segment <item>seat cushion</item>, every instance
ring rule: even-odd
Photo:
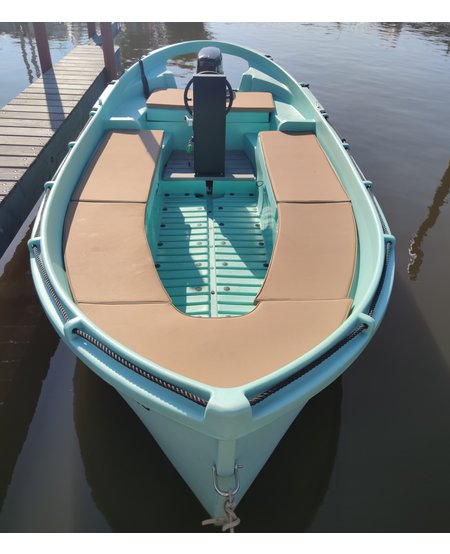
[[[270,112],[274,111],[274,104],[272,94],[267,92],[241,92],[237,91],[233,102],[232,111],[263,111]],[[147,101],[147,108],[180,109],[184,109],[184,89],[168,88],[170,89],[161,89],[153,91]],[[188,103],[192,106],[192,100]]]
[[[104,202],[110,201],[119,202],[147,202],[163,140],[164,132],[159,130],[145,131],[116,131],[108,131],[90,162],[72,196],[73,200]]]
[[[80,308],[96,325],[113,338],[147,359],[163,367],[192,379],[217,387],[233,387],[243,385],[279,369],[298,358],[330,335],[346,319],[351,303],[349,299],[302,302],[263,302],[247,315],[234,318],[202,318],[190,317],[178,311],[169,303],[137,304],[79,304]]]
[[[279,225],[277,237],[267,274],[261,290],[257,296],[256,302],[268,300],[305,300],[346,298],[349,294],[355,269],[357,242],[357,232],[351,202],[327,203],[308,204],[282,203],[278,204]]]
[[[66,216],[64,234],[64,259],[68,278],[75,302],[171,302],[158,276],[146,237],[145,227],[145,204],[132,203],[70,202]]]
[[[327,157],[323,151],[315,135],[310,133],[289,133],[277,131],[265,131],[258,133],[268,173],[275,198],[277,202],[337,202],[348,201],[349,199]]]

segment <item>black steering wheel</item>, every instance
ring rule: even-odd
[[[189,90],[192,85],[194,78],[193,76],[187,84],[184,91],[184,104],[186,109],[191,116],[194,114],[191,108],[188,103],[189,100],[188,97]],[[234,98],[234,92],[232,88],[230,83],[226,79],[226,85],[228,92],[228,103],[225,114],[228,114],[232,106]],[[207,74],[218,74],[214,71],[202,71],[196,75]]]

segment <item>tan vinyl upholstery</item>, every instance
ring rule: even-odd
[[[257,297],[256,301],[273,300],[306,300],[347,298],[352,284],[357,247],[355,223],[350,202],[341,203],[297,204],[292,203],[278,204],[279,225],[277,238],[266,278],[261,290]]]
[[[351,202],[315,136],[310,133],[287,133],[276,131],[266,131],[258,134],[271,185],[277,202],[278,218],[278,232],[266,277],[255,302],[290,300],[320,300],[343,299],[349,297],[354,275],[357,252],[357,232]]]
[[[104,201],[127,202],[147,202],[152,180],[162,144],[164,132],[159,130],[149,131],[119,131],[115,130],[107,133],[90,162],[72,196],[73,200],[100,202]]]
[[[351,302],[345,299],[333,301],[293,302],[262,302],[255,310],[244,316],[229,318],[208,318],[190,317],[177,311],[172,305],[166,303],[113,305],[107,304],[79,304],[81,308],[91,320],[108,334],[137,353],[161,366],[191,378],[213,386],[224,387],[239,386],[268,374],[291,362],[318,344],[340,325],[347,315]]]
[[[231,111],[249,111],[253,112],[258,111],[273,112],[275,108],[273,100],[272,94],[267,92],[241,92],[237,91],[235,96]],[[147,107],[151,109],[159,108],[170,109],[184,109],[184,89],[168,88],[170,89],[160,89],[153,91],[147,101]],[[192,101],[188,103],[192,106]]]
[[[239,386],[274,372],[307,352],[329,336],[347,317],[352,302],[346,298],[351,281],[356,236],[349,203],[315,205],[279,204],[280,232],[264,286],[253,311],[241,317],[219,318],[188,317],[174,307],[157,274],[145,232],[145,209],[163,136],[161,131],[124,132],[110,132],[91,162],[67,210],[64,232],[64,260],[72,293],[81,310],[103,331],[138,354],[169,370],[213,386],[224,387]],[[128,172],[122,172],[122,164],[129,164],[130,158],[134,163]],[[324,249],[330,260],[319,260],[320,249]]]
[[[64,254],[66,270],[74,299],[78,302],[94,302],[98,303],[111,302],[169,302],[170,300],[158,276],[147,240],[145,229],[145,203],[97,202],[71,202],[66,215]]]
[[[75,302],[171,302],[158,276],[147,240],[145,228],[145,211],[164,135],[164,131],[128,131],[116,130],[107,132],[84,173],[73,195],[66,214],[64,230],[64,259],[69,282]]]
[[[348,197],[314,134],[310,133],[288,133],[276,131],[264,131],[259,134],[262,149],[268,173],[274,194],[277,202],[334,202],[349,201]]]

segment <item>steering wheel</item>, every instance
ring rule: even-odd
[[[189,100],[188,97],[189,90],[192,85],[194,78],[193,76],[187,84],[184,91],[184,104],[186,109],[191,116],[194,114],[191,108],[188,103]],[[231,108],[233,103],[234,96],[234,92],[230,84],[227,79],[225,82],[228,92],[228,99],[229,101],[226,110],[225,114],[227,115]],[[202,71],[196,75],[207,74],[218,74],[214,71]]]

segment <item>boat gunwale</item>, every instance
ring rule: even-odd
[[[370,321],[365,313],[370,305],[379,285],[382,276],[385,250],[381,248],[381,243],[394,242],[393,236],[383,232],[379,214],[355,166],[346,152],[346,157],[366,196],[367,205],[379,229],[378,236],[378,246],[379,254],[372,280],[358,304],[353,306],[353,311],[343,323],[323,341],[299,358],[265,376],[244,385],[227,389],[209,386],[181,375],[139,356],[98,329],[79,309],[61,285],[53,269],[53,264],[46,238],[48,231],[48,220],[53,210],[58,208],[58,202],[54,200],[57,187],[61,187],[65,177],[65,171],[76,156],[79,145],[96,124],[101,125],[106,100],[122,92],[132,82],[137,81],[135,73],[139,70],[137,63],[124,74],[120,81],[113,82],[102,96],[103,99],[91,113],[91,118],[81,133],[52,183],[47,186],[48,191],[38,216],[39,228],[34,228],[30,248],[34,245],[38,246],[43,264],[57,295],[70,316],[70,324],[64,325],[46,310],[53,324],[61,336],[65,337],[72,349],[79,352],[80,341],[71,334],[75,324],[93,333],[109,346],[123,355],[164,379],[169,379],[208,398],[208,407],[219,404],[221,410],[233,410],[236,405],[242,406],[243,398],[248,404],[248,399],[260,391],[269,388],[318,358],[356,328],[361,322],[370,323],[370,328],[364,333],[365,339],[358,352],[368,343],[374,331],[378,327],[387,305],[388,294],[382,307],[379,303],[377,316]],[[276,68],[288,82],[291,93],[302,94],[317,116],[317,121],[324,121],[322,114],[302,91],[302,87],[282,68],[262,55],[252,50],[216,41],[191,41],[187,43],[180,43],[196,50],[206,45],[227,46],[229,53],[235,54],[235,48],[240,52],[247,51],[252,59],[260,62],[260,68]],[[326,371],[322,370],[319,384],[310,378],[302,380],[302,386],[295,387],[294,397],[310,398],[325,386],[323,376]],[[185,52],[185,46],[180,50],[179,45],[171,45],[148,54],[143,63],[149,65],[152,59],[159,60],[163,53],[168,55],[166,59]],[[333,360],[327,365],[331,383],[353,360],[349,359],[348,363],[342,363],[334,369],[338,362]],[[336,131],[325,121],[326,127],[338,147],[344,149]],[[392,285],[394,256],[383,286],[389,289]],[[143,396],[148,401],[154,401],[159,395],[141,387]],[[125,371],[111,379],[115,381],[120,375],[122,387],[131,385]],[[39,280],[39,272],[32,262],[33,277]],[[166,410],[171,405],[165,401],[161,406]],[[227,401],[223,393],[224,389],[227,394]],[[42,295],[42,288],[38,288],[38,292]],[[43,301],[44,307],[48,303]]]

